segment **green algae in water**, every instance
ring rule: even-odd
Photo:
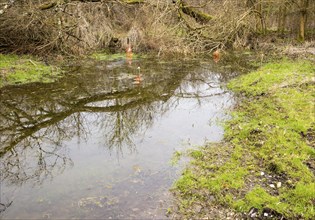
[[[91,55],[90,58],[101,61],[112,61],[117,60],[126,59],[126,53],[118,53],[114,54],[104,53],[95,53]],[[146,56],[141,54],[137,54],[133,53],[131,58],[133,59],[146,58]]]

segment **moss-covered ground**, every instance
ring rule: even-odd
[[[231,114],[231,119],[225,123],[225,140],[219,144],[210,144],[190,153],[192,159],[191,164],[183,173],[180,179],[175,183],[174,190],[180,203],[173,211],[182,218],[213,218],[213,210],[219,207],[223,210],[232,210],[231,218],[268,218],[279,219],[283,218],[292,219],[315,219],[315,69],[315,65],[309,61],[284,59],[276,63],[269,63],[263,66],[256,71],[239,77],[231,81],[228,86],[235,94],[239,100]],[[216,218],[227,218],[227,214],[216,215]]]
[[[35,82],[51,82],[55,80],[59,76],[61,72],[60,68],[59,68],[44,64],[43,62],[37,61],[34,57],[28,56],[6,55],[0,54],[0,87],[7,85],[26,83]]]

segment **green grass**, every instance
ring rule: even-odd
[[[35,82],[52,82],[61,72],[59,68],[46,65],[45,64],[35,60],[33,57],[28,56],[6,55],[0,54],[0,87],[7,85],[26,83]]]
[[[175,188],[179,191],[181,201],[189,200],[193,193],[194,198],[201,198],[199,202],[205,200],[207,192],[216,197],[215,205],[228,206],[242,213],[248,212],[253,206],[261,211],[265,208],[271,209],[289,218],[315,219],[315,186],[314,167],[310,168],[307,164],[315,164],[315,150],[314,146],[315,132],[315,65],[307,61],[293,61],[285,59],[276,63],[268,63],[256,71],[239,77],[231,81],[227,86],[239,96],[240,100],[238,104],[231,114],[233,118],[225,123],[225,141],[218,145],[206,146],[192,153],[192,164],[175,184]],[[271,184],[275,185],[281,181],[281,187],[270,187]]]

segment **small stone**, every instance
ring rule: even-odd
[[[249,212],[248,214],[251,218],[255,218],[257,216],[258,210],[257,208],[253,207],[252,207]]]
[[[266,173],[262,172],[260,174],[261,176],[265,176],[263,175]]]
[[[210,196],[209,197],[209,201],[211,202],[215,201],[215,197],[212,195]]]
[[[194,208],[194,210],[196,213],[200,213],[202,209],[202,206],[198,205],[197,204]]]
[[[282,184],[281,182],[277,182],[277,188],[280,188]]]
[[[252,218],[255,218],[257,215],[257,213],[253,213],[249,216]]]
[[[268,213],[264,213],[264,215],[263,213],[264,217],[268,217]]]
[[[275,185],[273,184],[268,185],[272,188],[275,188]]]

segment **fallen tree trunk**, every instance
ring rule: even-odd
[[[54,7],[58,4],[64,4],[68,2],[66,1],[60,1],[62,2],[56,1],[50,1],[52,2],[45,3],[39,6],[38,8],[41,10],[46,10]],[[126,4],[138,4],[143,3],[146,1],[142,0],[119,0],[122,2]],[[103,0],[71,0],[72,2],[76,1],[81,2],[100,2]]]
[[[43,4],[38,7],[40,10],[45,10],[55,7],[57,4],[57,2],[51,2]]]
[[[201,23],[205,23],[212,19],[212,16],[199,10],[192,6],[190,6],[185,2],[181,0],[179,2],[179,10],[183,12],[184,14],[189,15],[189,16],[194,18],[197,22]]]

